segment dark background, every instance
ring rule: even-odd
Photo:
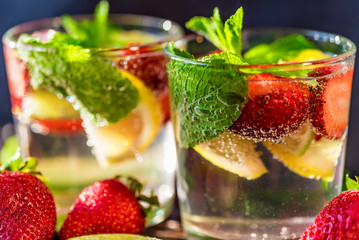
[[[306,28],[336,33],[351,38],[359,47],[359,0],[353,0],[290,0],[245,0],[241,1],[235,0],[122,0],[109,0],[111,12],[116,13],[132,13],[156,16],[171,19],[183,25],[190,18],[195,15],[210,16],[215,5],[220,8],[223,20],[227,18],[235,12],[238,7],[244,6],[244,27],[261,26],[284,26]],[[92,13],[99,0],[57,0],[53,1],[45,0],[0,0],[0,35],[4,34],[7,29],[17,24],[36,19],[57,16],[67,13],[71,14]],[[358,80],[359,70],[356,63],[353,87],[349,137],[347,149],[347,155],[346,168],[354,174],[359,175],[359,124],[359,84]],[[10,104],[7,86],[2,49],[0,45],[0,127],[6,123],[11,121]]]

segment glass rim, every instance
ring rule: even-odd
[[[241,31],[244,33],[254,31],[270,32],[279,31],[289,31],[293,33],[303,33],[305,32],[313,34],[324,34],[328,36],[332,36],[334,42],[338,42],[343,41],[349,46],[349,50],[344,53],[330,57],[325,59],[308,61],[296,62],[288,62],[273,64],[257,64],[239,65],[228,63],[208,63],[182,57],[170,52],[168,46],[165,47],[164,51],[169,58],[193,64],[193,65],[214,66],[212,67],[219,66],[230,65],[238,68],[249,69],[247,68],[258,69],[263,69],[283,67],[287,68],[304,66],[307,67],[315,65],[330,64],[337,63],[341,61],[346,58],[353,56],[356,52],[356,47],[354,43],[349,39],[345,37],[338,34],[335,34],[322,31],[314,30],[299,28],[277,27],[251,27],[249,28],[245,28]],[[204,38],[205,37],[195,34],[190,34],[176,41],[189,41],[194,40],[199,37]]]
[[[129,46],[98,48],[85,48],[91,51],[101,54],[111,53],[115,53],[119,51],[133,51],[134,53],[129,55],[138,55],[142,54],[134,52],[144,48],[154,48],[152,52],[160,50],[163,50],[167,43],[171,41],[178,41],[184,34],[184,30],[181,25],[171,20],[159,17],[138,14],[116,13],[109,13],[109,20],[126,21],[126,23],[120,23],[116,25],[141,26],[145,28],[156,28],[161,30],[168,35],[166,38],[157,41],[144,44],[136,44]],[[39,51],[52,48],[40,47],[35,47],[29,44],[18,44],[15,35],[20,34],[35,28],[37,26],[41,26],[47,23],[55,27],[61,27],[61,16],[57,16],[55,17],[43,18],[18,24],[8,29],[2,37],[3,45],[12,48],[22,48],[30,50]],[[92,18],[94,14],[75,14],[70,16],[79,20]],[[157,27],[149,24],[158,23]],[[163,25],[167,23],[167,30]],[[162,29],[160,23],[162,23]]]

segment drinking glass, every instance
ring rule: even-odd
[[[169,120],[169,111],[167,78],[163,48],[166,41],[177,39],[183,34],[182,28],[177,24],[169,20],[147,16],[124,14],[114,14],[109,16],[110,21],[127,31],[123,38],[137,38],[140,42],[144,32],[150,41],[140,46],[137,41],[127,47],[95,49],[97,53],[107,59],[135,84],[141,98],[139,106],[132,111],[127,118],[116,123],[105,126],[95,126],[82,119],[75,106],[71,104],[71,96],[62,96],[53,94],[44,89],[33,89],[31,82],[32,75],[25,63],[17,55],[17,51],[23,47],[30,51],[41,51],[35,47],[17,43],[18,37],[23,33],[28,33],[46,40],[47,34],[51,34],[51,29],[62,32],[61,19],[57,17],[24,23],[14,27],[7,31],[3,38],[4,50],[13,117],[17,134],[20,140],[21,150],[24,157],[33,156],[39,159],[39,169],[48,180],[48,184],[53,193],[59,214],[65,214],[82,189],[98,180],[114,177],[116,175],[131,176],[139,180],[144,186],[144,194],[149,193],[152,189],[159,199],[160,208],[154,210],[147,215],[147,225],[151,225],[162,221],[172,210],[174,195],[174,175],[176,164],[176,157],[172,126]],[[76,20],[91,19],[90,15],[73,16]],[[102,99],[93,99],[93,101],[102,101]]]
[[[309,30],[278,28],[255,28],[242,31],[243,51],[262,43],[270,43],[277,39],[292,34],[299,33],[316,44],[329,57],[321,60],[301,62],[296,61],[267,65],[236,65],[217,61],[208,63],[196,59],[218,51],[213,45],[200,36],[189,36],[175,43],[185,46],[186,50],[194,55],[195,59],[185,58],[170,50],[169,46],[164,50],[168,56],[167,70],[169,75],[169,83],[172,121],[174,128],[178,158],[178,184],[177,188],[183,225],[190,239],[298,239],[322,208],[335,196],[341,192],[347,135],[347,129],[354,60],[356,48],[352,41],[340,35]],[[248,87],[248,95],[244,97],[237,93]]]

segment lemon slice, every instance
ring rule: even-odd
[[[26,116],[32,119],[44,120],[49,119],[80,119],[79,112],[74,109],[71,103],[64,98],[59,98],[55,95],[47,91],[41,90],[32,91],[24,97],[22,106],[23,112]]]
[[[94,147],[93,151],[99,161],[101,166],[106,167],[110,164],[119,162],[134,156],[136,154],[142,152],[147,149],[156,137],[161,127],[162,119],[161,107],[154,93],[142,83],[142,81],[133,75],[123,70],[119,70],[123,76],[129,79],[139,92],[140,102],[138,106],[125,118],[120,120],[116,123],[112,123],[102,127],[92,125],[88,123],[85,123],[85,129],[88,135],[90,141]]]
[[[68,240],[153,240],[158,238],[156,238],[148,237],[139,235],[129,234],[97,234],[93,235],[89,235],[71,238]]]
[[[343,144],[343,140],[330,140],[322,137],[320,140],[313,140],[308,133],[312,131],[309,126],[305,125],[300,132],[288,137],[281,143],[263,142],[266,147],[271,151],[274,156],[293,172],[303,177],[321,179],[328,181],[332,180],[334,176],[334,171],[341,153]],[[299,139],[303,139],[300,142]]]
[[[302,51],[296,57],[290,60],[290,61],[299,62],[312,61],[324,59],[329,58],[330,56],[324,53],[320,50],[316,49],[306,49]]]
[[[216,166],[242,177],[249,179],[254,179],[258,178],[267,172],[267,170],[260,158],[259,152],[255,151],[256,144],[252,141],[244,140],[239,136],[230,132],[226,132],[217,138],[205,143],[196,146],[194,149],[196,151],[203,157],[209,161]]]

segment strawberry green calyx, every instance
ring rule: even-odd
[[[345,183],[347,190],[359,190],[359,177],[357,176],[355,176],[355,180],[352,179],[348,176],[350,175],[346,175]]]
[[[136,179],[132,177],[128,176],[124,177],[125,176],[117,176],[114,178],[125,184],[134,195],[138,201],[141,207],[142,212],[146,215],[154,208],[158,208],[159,207],[159,203],[158,198],[154,193],[155,192],[151,191],[150,196],[147,196],[142,194],[144,185],[141,183]]]
[[[43,181],[46,182],[46,180],[37,169],[37,164],[38,162],[37,158],[33,157],[23,158],[20,151],[19,143],[15,135],[8,138],[0,152],[1,157],[0,166],[0,172],[7,171],[13,171],[13,172],[17,171],[30,174],[35,175]]]

